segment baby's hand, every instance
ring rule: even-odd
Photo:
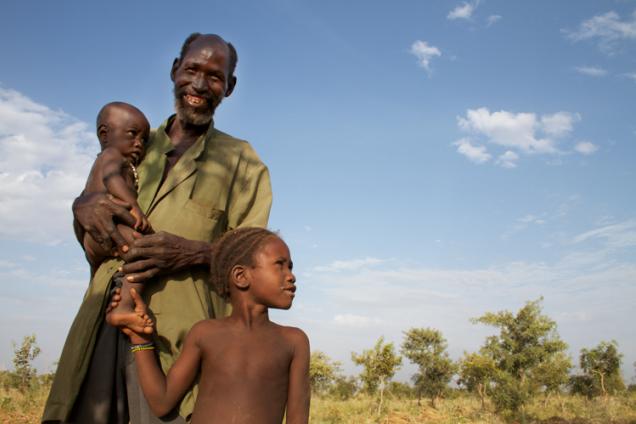
[[[138,206],[133,206],[130,211],[131,215],[135,218],[135,223],[133,228],[137,231],[146,234],[151,228],[150,223],[145,215]]]

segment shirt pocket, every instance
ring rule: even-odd
[[[181,236],[188,239],[204,241],[210,243],[224,232],[227,224],[226,212],[221,209],[199,203],[191,199],[185,201],[181,213],[172,217],[172,224]]]
[[[184,205],[184,209],[192,212],[197,215],[213,220],[218,221],[225,215],[225,211],[220,209],[198,203],[191,199],[187,199]]]

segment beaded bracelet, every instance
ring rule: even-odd
[[[151,341],[150,343],[138,344],[136,344],[130,345],[130,351],[133,353],[140,351],[150,350],[154,350],[155,348],[154,344]]]

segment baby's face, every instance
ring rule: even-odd
[[[145,145],[148,140],[150,128],[149,123],[143,115],[134,111],[126,109],[119,109],[113,113],[108,134],[108,141],[107,146],[116,148],[125,157],[129,159],[132,163],[136,165],[142,160],[144,153]]]

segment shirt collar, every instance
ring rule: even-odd
[[[173,123],[176,118],[176,113],[167,118],[157,130],[158,140],[158,148],[162,154],[167,154],[172,151],[174,147],[166,130]],[[200,136],[190,148],[186,152],[195,159],[199,158],[205,149],[215,130],[214,127],[214,120],[212,119],[206,133]]]

